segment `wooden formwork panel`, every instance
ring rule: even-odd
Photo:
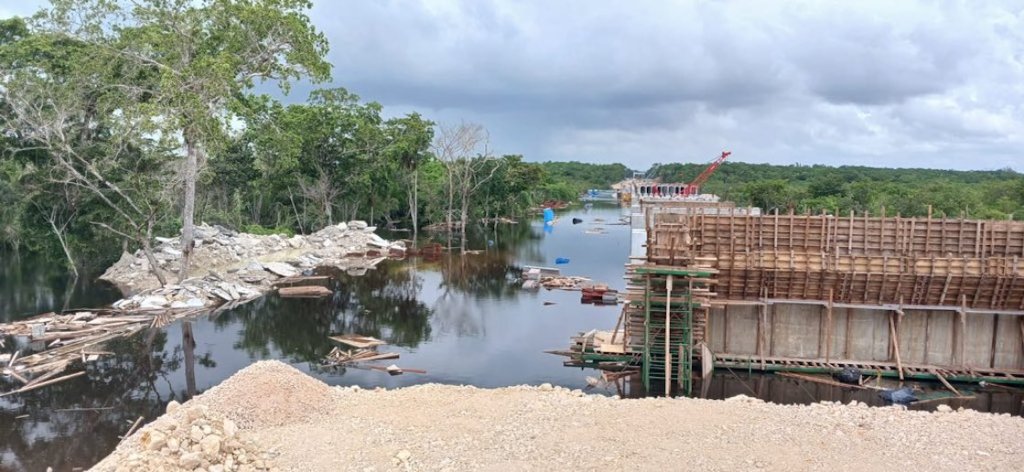
[[[1024,277],[1010,276],[962,276],[940,275],[934,276],[893,273],[889,274],[747,269],[719,269],[716,292],[720,298],[728,300],[753,300],[762,298],[800,300],[832,300],[837,303],[847,303],[871,305],[896,304],[940,306],[952,306],[975,309],[1024,310]]]
[[[747,215],[652,213],[650,224],[654,242],[661,242],[661,236],[669,236],[674,233],[686,233],[696,241],[695,252],[709,254],[766,251],[822,253],[844,255],[911,255],[917,257],[966,257],[982,258],[994,256],[1024,257],[1024,221],[913,218],[841,217],[822,215]]]
[[[699,264],[718,269],[717,291],[721,299],[746,300],[765,298],[804,300],[829,300],[846,303],[882,304],[939,305],[981,309],[1024,310],[1024,222],[947,219],[813,216],[807,215],[740,215],[651,213],[648,218],[648,261],[656,264],[685,266]]]

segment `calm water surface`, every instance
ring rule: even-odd
[[[280,359],[331,384],[390,388],[428,382],[495,387],[548,382],[572,388],[586,387],[585,377],[594,372],[562,367],[563,358],[542,352],[547,349],[564,349],[571,335],[597,327],[612,327],[620,308],[580,304],[578,291],[521,291],[518,279],[523,265],[554,266],[555,257],[568,257],[571,263],[561,266],[564,274],[586,276],[622,289],[622,276],[629,249],[629,227],[593,221],[618,222],[622,212],[617,206],[564,212],[557,223],[546,231],[539,221],[499,227],[474,236],[469,247],[483,250],[480,254],[436,260],[389,261],[359,278],[335,273],[334,297],[315,300],[265,297],[217,315],[179,322],[107,344],[108,350],[117,353],[87,367],[88,375],[24,394],[0,398],[0,470],[63,470],[90,466],[110,452],[133,421],[140,416],[151,419],[161,414],[165,404],[172,399],[183,401],[215,385],[247,365],[262,359]],[[0,319],[7,321],[61,308],[101,306],[120,298],[116,290],[84,279],[72,285],[59,264],[4,256],[0,269]],[[396,365],[425,370],[429,373],[392,376],[382,372],[355,368],[323,370],[316,366],[335,344],[327,336],[341,332],[375,336],[390,343],[380,350],[401,353]],[[584,232],[600,225],[607,233],[596,235]],[[584,218],[585,223],[572,225],[572,217]],[[0,382],[3,391],[14,387]]]
[[[563,358],[543,353],[547,349],[565,349],[570,336],[595,328],[611,329],[621,308],[580,304],[578,291],[521,291],[518,279],[522,265],[554,266],[555,257],[569,257],[570,263],[561,267],[563,274],[586,276],[620,289],[624,287],[623,270],[629,251],[629,226],[615,225],[622,213],[616,206],[563,212],[555,227],[545,229],[539,221],[504,226],[475,235],[469,246],[483,250],[481,254],[432,260],[389,261],[360,278],[333,273],[335,296],[320,300],[282,299],[272,295],[214,316],[181,321],[106,344],[114,354],[87,366],[88,375],[20,395],[0,398],[0,470],[70,470],[89,467],[111,451],[136,417],[156,418],[169,400],[183,401],[213,386],[249,364],[262,359],[279,359],[330,384],[390,388],[428,382],[495,387],[548,382],[570,388],[587,388],[586,376],[599,376],[593,371],[562,367]],[[102,306],[119,298],[117,291],[86,279],[71,283],[60,264],[5,256],[0,262],[0,320],[7,321],[61,308]],[[882,405],[873,392],[856,392],[744,372],[718,372],[705,390],[698,383],[694,390],[715,399],[744,394],[784,403],[809,403],[822,400],[859,401]],[[388,341],[380,350],[400,353],[399,366],[427,370],[427,374],[394,375],[356,368],[321,370],[316,364],[335,345],[326,337],[340,333],[371,335]],[[981,394],[964,406],[1021,415],[1020,394]],[[594,388],[593,393],[643,395],[637,382]],[[586,234],[586,230],[603,226],[606,234]],[[570,224],[573,217],[584,219],[583,224]],[[4,392],[14,386],[0,382]]]

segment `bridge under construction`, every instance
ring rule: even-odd
[[[714,366],[748,370],[828,373],[852,366],[867,374],[913,379],[1024,384],[1024,222],[942,218],[856,215],[767,214],[708,198],[641,198],[634,219],[634,257],[625,269],[628,286],[620,322],[609,334],[576,340],[574,363],[638,372],[646,390],[675,385],[688,394],[696,365],[707,375]]]

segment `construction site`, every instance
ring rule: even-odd
[[[1004,385],[1024,382],[1024,222],[938,217],[905,218],[898,215],[765,213],[756,208],[739,208],[712,195],[699,194],[699,186],[729,154],[724,153],[690,184],[662,183],[633,178],[618,187],[630,209],[632,225],[632,255],[624,271],[628,286],[620,321],[609,331],[593,331],[574,338],[567,365],[596,367],[638,380],[646,393],[691,393],[694,378],[708,378],[715,368],[811,375],[835,374],[852,368],[866,377],[889,377],[901,380],[936,380],[957,392],[951,381]]]

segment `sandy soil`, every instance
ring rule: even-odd
[[[488,389],[430,384],[388,391],[330,387],[284,364],[270,361],[254,364],[214,388],[135,433],[94,470],[181,470],[178,456],[143,440],[177,420],[177,431],[192,431],[187,421],[229,421],[238,426],[238,448],[249,461],[238,461],[236,452],[224,468],[225,452],[205,455],[199,467],[205,470],[349,470],[740,470],[956,470],[1020,470],[1024,465],[1024,418],[967,411],[935,413],[823,403],[807,406],[773,405],[741,396],[723,401],[692,399],[621,400],[545,386]],[[182,440],[181,450],[203,448]]]

